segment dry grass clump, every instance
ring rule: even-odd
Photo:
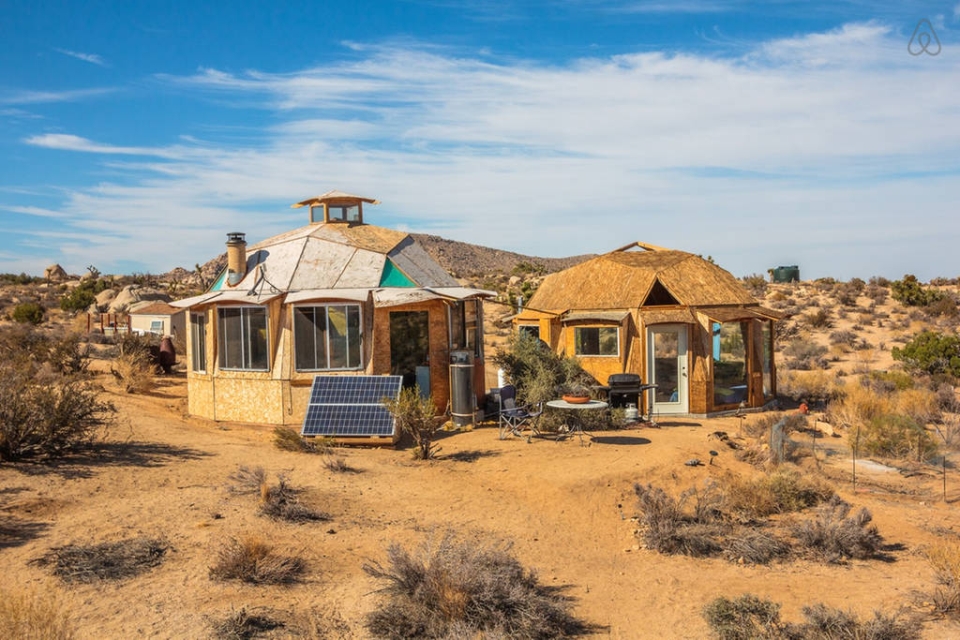
[[[241,538],[231,538],[225,541],[217,551],[214,564],[209,569],[210,577],[217,580],[239,580],[246,583],[271,585],[290,584],[298,581],[306,569],[306,562],[298,557],[280,555],[274,552],[273,547],[258,536],[248,535]]]
[[[249,467],[241,465],[238,470],[228,477],[234,483],[228,486],[228,491],[234,494],[242,495],[249,494],[259,494],[266,483],[266,473],[263,467],[259,466],[255,467]]]
[[[232,611],[222,618],[211,621],[212,637],[216,640],[245,640],[256,637],[262,633],[282,628],[286,625],[276,618],[273,610],[267,607],[255,607],[248,609],[242,606],[241,609]]]
[[[883,540],[876,526],[871,524],[872,516],[866,508],[862,508],[854,515],[850,517],[851,505],[835,496],[830,501],[818,507],[816,516],[812,519],[799,522],[793,526],[792,531],[799,544],[804,548],[827,562],[841,563],[848,559],[864,559],[878,556],[882,550]]]
[[[59,640],[73,640],[77,635],[75,627],[65,608],[55,595],[49,592],[37,593],[26,591],[15,591],[1,590],[0,595],[0,624],[4,637],[14,639]]]
[[[731,474],[724,477],[723,484],[725,501],[724,510],[739,521],[751,522],[766,518],[771,515],[800,511],[828,500],[834,495],[834,490],[823,481],[802,475],[794,469],[778,469],[772,473],[749,479]]]
[[[783,623],[780,618],[780,604],[751,594],[745,594],[734,599],[719,597],[703,607],[703,615],[715,636],[721,640],[919,640],[922,625],[916,618],[902,617],[898,612],[891,615],[875,610],[872,618],[861,620],[853,614],[821,604],[802,607],[804,621],[800,623]]]
[[[641,536],[646,547],[667,554],[680,554],[695,557],[714,556],[722,550],[721,542],[730,528],[722,520],[720,508],[723,498],[714,484],[708,484],[702,492],[693,489],[683,492],[678,500],[661,489],[649,484],[645,486],[638,483],[633,488],[638,498],[640,511]]]
[[[297,495],[298,491],[288,484],[284,475],[279,475],[277,485],[270,486],[265,482],[261,484],[260,491],[261,500],[259,510],[260,514],[275,520],[282,520],[287,522],[300,523],[315,521],[324,521],[329,520],[329,516],[301,503]]]
[[[414,554],[395,543],[388,547],[386,567],[375,561],[364,565],[364,572],[387,584],[379,592],[385,602],[367,617],[366,629],[375,638],[494,638],[553,639],[582,634],[589,627],[570,614],[571,601],[555,588],[541,585],[534,571],[525,569],[510,553],[507,544],[488,545],[460,542],[449,533],[432,544],[425,544]]]
[[[821,369],[807,371],[797,371],[789,370],[778,373],[778,394],[782,397],[798,401],[805,400],[809,402],[826,402],[842,396],[845,391],[844,385],[837,379],[836,375]]]
[[[294,428],[279,426],[274,428],[273,432],[274,438],[274,444],[278,449],[296,452],[311,453],[326,453],[332,445],[332,439],[326,438],[312,438],[308,439],[301,436]]]
[[[169,546],[164,540],[141,537],[121,541],[88,545],[69,545],[53,548],[46,554],[33,562],[42,566],[52,565],[54,575],[69,583],[90,583],[102,580],[117,580],[135,576],[161,563]]]
[[[341,456],[327,455],[323,461],[323,466],[329,471],[336,473],[354,473],[358,470],[348,464],[345,458]]]
[[[949,541],[938,541],[925,550],[925,555],[928,562],[934,570],[938,587],[932,596],[932,600],[938,612],[945,614],[960,615],[960,543],[954,540]]]
[[[809,340],[799,339],[786,345],[781,351],[786,358],[785,364],[788,368],[794,370],[805,370],[827,369],[829,365],[825,357],[828,351],[827,347],[818,344]]]

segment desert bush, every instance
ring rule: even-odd
[[[790,469],[778,469],[774,472],[750,479],[731,474],[724,476],[722,484],[724,491],[723,511],[742,521],[751,522],[776,514],[799,511],[816,505],[833,497],[834,493],[833,489],[823,481],[801,475],[798,471]]]
[[[726,528],[720,520],[721,495],[709,484],[703,492],[690,491],[684,492],[679,500],[667,494],[663,489],[649,485],[644,486],[638,483],[633,487],[638,499],[640,513],[641,535],[646,547],[667,554],[680,554],[695,557],[713,556],[722,550],[721,541]],[[696,503],[692,514],[686,513],[684,507],[690,497],[696,497]]]
[[[932,600],[938,612],[955,615],[960,614],[960,544],[955,540],[940,540],[924,550],[925,557],[935,573],[935,579],[938,586],[932,596]]]
[[[258,607],[250,608],[242,607],[238,610],[232,610],[229,614],[211,621],[212,637],[216,640],[243,640],[254,638],[263,633],[286,627],[283,621],[277,619],[276,614],[272,609],[265,607]]]
[[[885,414],[873,418],[860,430],[857,438],[860,451],[865,454],[898,459],[915,459],[919,461],[926,460],[936,455],[939,447],[932,434],[913,418],[899,414]]]
[[[751,594],[745,594],[734,599],[729,599],[723,596],[717,598],[704,607],[703,615],[711,630],[721,640],[775,640],[781,638],[780,605],[769,600],[759,598]]]
[[[851,505],[834,496],[831,500],[817,507],[817,512],[814,518],[796,523],[792,528],[792,532],[800,545],[817,556],[829,562],[839,563],[849,559],[864,559],[876,556],[882,549],[883,539],[876,526],[871,524],[872,516],[866,508],[862,508],[854,515],[850,517]]]
[[[446,419],[442,416],[437,416],[434,402],[431,396],[425,398],[421,397],[419,387],[403,388],[395,399],[384,399],[384,405],[395,418],[398,429],[403,433],[409,434],[415,442],[414,457],[419,460],[428,460],[434,458],[439,451],[434,441],[437,433]]]
[[[914,378],[908,374],[900,371],[871,371],[868,377],[863,379],[864,384],[870,387],[875,391],[881,393],[888,393],[901,390],[912,389],[915,384]]]
[[[916,371],[922,371],[932,374],[947,373],[951,375],[960,377],[960,337],[953,335],[947,335],[925,330],[905,344],[903,348],[893,347],[892,352],[893,360],[902,361],[907,368]]]
[[[830,403],[827,410],[828,421],[833,424],[848,428],[860,428],[868,424],[874,419],[893,413],[893,403],[889,394],[885,392],[879,392],[872,388],[858,384],[852,384],[845,388],[846,393],[840,398]]]
[[[957,413],[960,409],[960,401],[958,401],[955,388],[951,383],[943,382],[937,385],[936,396],[939,409],[944,412]]]
[[[924,388],[915,388],[899,391],[895,396],[895,409],[897,413],[910,417],[921,425],[939,421],[941,417],[941,413],[937,393],[930,389]]]
[[[957,302],[951,295],[945,294],[942,298],[927,305],[925,309],[928,315],[935,317],[941,317],[951,319],[956,318],[958,314]]]
[[[873,617],[866,620],[860,620],[854,614],[820,604],[810,606],[803,606],[802,611],[804,623],[787,624],[784,628],[784,637],[788,640],[919,640],[921,627],[919,620],[902,616],[897,613],[889,614],[879,611],[874,611]]]
[[[13,640],[71,640],[77,636],[76,628],[69,615],[67,607],[52,592],[10,591],[5,589],[0,591],[0,629],[3,629],[4,636]]]
[[[16,306],[12,312],[11,317],[15,322],[27,324],[38,325],[44,321],[45,315],[45,309],[39,304],[35,302],[24,302]]]
[[[119,387],[126,393],[142,393],[152,390],[154,382],[155,367],[149,357],[136,353],[127,353],[117,357],[110,366],[111,373],[115,378]]]
[[[90,351],[88,345],[84,344],[79,333],[72,333],[51,341],[48,353],[48,361],[61,373],[67,375],[79,374],[87,371],[90,361]]]
[[[802,317],[804,323],[808,326],[815,329],[825,329],[833,326],[833,322],[829,311],[825,309],[821,308],[807,314]]]
[[[846,389],[835,377],[823,369],[808,371],[778,371],[778,380],[777,389],[780,396],[797,401],[819,402],[823,403],[842,396]]]
[[[504,345],[491,359],[499,367],[503,369],[508,380],[517,387],[518,395],[526,402],[537,402],[550,400],[556,398],[559,388],[566,385],[582,385],[588,387],[596,383],[592,376],[586,373],[576,358],[558,355],[550,349],[540,340],[523,333],[512,333],[507,339]]]
[[[297,556],[285,556],[276,553],[271,545],[258,536],[248,535],[241,538],[229,538],[216,551],[214,564],[208,568],[210,577],[217,580],[238,580],[248,583],[262,585],[290,584],[298,581],[306,571],[306,562]]]
[[[259,514],[275,520],[280,520],[288,522],[299,523],[329,520],[329,516],[301,503],[298,497],[298,491],[288,484],[285,477],[281,474],[276,485],[270,486],[265,482],[260,485],[260,501]]]
[[[279,449],[289,451],[309,453],[326,453],[333,443],[332,438],[313,438],[307,439],[300,435],[295,429],[289,427],[279,426],[273,429],[274,445]]]
[[[838,330],[830,333],[829,338],[831,344],[836,345],[845,345],[851,348],[855,348],[859,340],[857,335],[853,331],[845,330]]]
[[[742,277],[742,281],[745,287],[750,291],[752,295],[759,298],[764,296],[767,286],[767,280],[763,275],[755,273]]]
[[[797,340],[788,344],[783,350],[783,354],[788,358],[785,363],[789,369],[800,370],[824,369],[829,366],[826,360],[823,356],[827,353],[827,348],[816,343],[806,340]]]
[[[336,473],[352,473],[357,471],[341,456],[329,455],[324,458],[323,463],[324,467],[329,471]]]
[[[91,381],[73,377],[56,377],[52,379],[37,379],[24,370],[7,365],[0,367],[0,436],[0,460],[17,460],[31,457],[42,458],[60,457],[89,445],[102,435],[111,423],[115,409],[112,404],[99,399],[99,390]]]
[[[73,544],[54,548],[34,562],[42,566],[52,565],[54,575],[69,583],[89,583],[105,580],[117,580],[135,576],[161,563],[169,546],[164,540],[138,537],[121,541],[86,545],[77,545]]]
[[[778,558],[787,556],[790,551],[790,546],[775,536],[765,531],[752,528],[747,528],[739,531],[734,535],[726,536],[722,543],[723,553],[728,559],[740,563],[767,564]]]
[[[891,296],[905,306],[922,307],[937,303],[945,297],[943,293],[935,289],[924,288],[915,276],[907,273],[902,280],[895,281],[890,284]]]
[[[395,542],[388,547],[386,566],[376,561],[362,566],[368,575],[387,584],[379,592],[385,602],[367,617],[366,627],[373,637],[394,639],[417,638],[480,637],[502,637],[546,640],[582,634],[588,627],[571,614],[571,602],[556,589],[541,585],[535,572],[524,568],[511,554],[509,544],[486,545],[458,541],[451,533],[436,541],[422,545],[416,553],[410,553]]]
[[[228,486],[228,492],[239,495],[252,494],[259,494],[267,483],[265,470],[262,466],[252,467],[241,465],[237,470],[228,477],[234,483]]]

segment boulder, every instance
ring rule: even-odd
[[[68,279],[68,275],[64,269],[58,264],[54,264],[45,268],[44,277],[47,281],[60,282]]]
[[[132,284],[125,287],[111,302],[108,309],[112,313],[120,313],[128,311],[131,306],[138,302],[145,301],[162,301],[169,302],[171,299],[169,295],[151,288],[144,288],[139,285]]]

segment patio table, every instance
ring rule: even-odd
[[[580,412],[606,409],[609,406],[607,402],[597,400],[593,400],[583,403],[571,403],[564,400],[552,400],[545,403],[549,407],[566,413],[566,421],[567,431],[558,434],[557,441],[566,436],[575,434],[579,436],[581,445],[583,447],[583,436],[585,432],[583,428],[582,418]]]

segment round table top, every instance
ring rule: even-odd
[[[552,400],[545,403],[549,407],[559,409],[583,410],[600,409],[605,408],[609,405],[607,402],[596,400],[591,400],[585,403],[572,403],[562,400]]]

